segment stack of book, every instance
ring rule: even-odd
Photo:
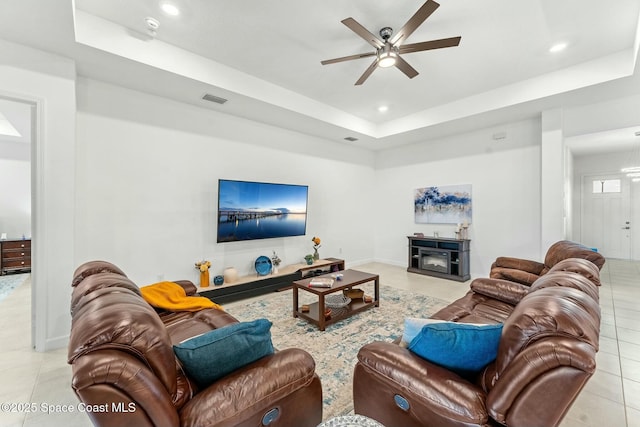
[[[309,284],[309,287],[327,288],[331,288],[333,286],[334,280],[335,279],[329,278],[312,278]]]

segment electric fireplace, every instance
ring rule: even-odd
[[[450,259],[449,261],[450,252],[446,251],[442,251],[426,249],[420,249],[420,264],[422,269],[436,272],[440,273],[449,274],[449,269]]]

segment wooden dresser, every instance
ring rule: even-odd
[[[4,274],[15,271],[26,272],[31,270],[31,239],[21,239],[19,240],[4,240],[0,241],[0,274]]]

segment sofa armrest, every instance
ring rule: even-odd
[[[495,385],[488,394],[486,402],[487,409],[492,418],[505,425],[535,425],[554,426],[558,425],[585,384],[594,372],[596,367],[596,349],[587,343],[561,337],[555,337],[534,343],[517,355],[507,368],[494,379]]]
[[[404,348],[390,342],[373,342],[361,348],[358,355],[358,361],[354,374],[354,408],[356,413],[366,415],[379,421],[385,425],[422,426],[444,427],[466,425],[487,425],[488,419],[485,403],[486,395],[482,389],[454,373],[444,368],[426,361]],[[396,400],[398,396],[406,400],[409,410],[401,409]]]
[[[184,289],[187,296],[192,296],[197,295],[197,287],[191,281],[187,280],[178,280],[173,282],[179,285]]]
[[[319,384],[315,372],[315,362],[310,354],[301,349],[289,348],[265,357],[222,378],[201,391],[180,410],[180,426],[230,426],[241,425],[257,413],[262,414],[290,395],[313,384]],[[300,411],[301,417],[309,417],[314,426],[321,422],[322,394],[317,390],[311,390],[311,400],[318,407],[304,407],[295,409],[295,402],[288,408],[280,408],[282,418],[291,416],[283,413],[288,410]],[[302,427],[304,418],[301,418],[293,423]]]
[[[93,351],[78,358],[72,363],[72,388],[82,403],[88,407],[97,409],[87,412],[94,425],[103,426],[173,427],[179,424],[179,418],[174,403],[166,388],[146,364],[136,357],[119,350],[106,349]]]
[[[544,264],[536,261],[517,258],[511,257],[498,257],[494,264],[497,267],[507,268],[512,269],[519,270],[533,274],[538,275],[544,270],[545,266]]]
[[[491,266],[490,277],[496,279],[501,279],[520,283],[529,286],[536,280],[546,271],[546,267],[544,264],[534,261],[508,257],[499,257]]]
[[[475,292],[498,300],[515,306],[529,291],[529,287],[522,284],[502,279],[484,278],[477,278],[472,281],[470,288]]]

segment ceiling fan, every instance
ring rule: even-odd
[[[408,77],[413,78],[420,74],[400,56],[402,54],[458,46],[461,40],[461,36],[403,45],[401,44],[441,5],[433,0],[427,0],[399,31],[394,34],[392,28],[384,27],[379,32],[381,39],[375,36],[353,18],[347,18],[341,21],[345,25],[375,48],[375,51],[320,61],[324,65],[368,57],[376,56],[375,60],[365,71],[354,85],[362,85],[377,67],[390,67],[394,65]]]

